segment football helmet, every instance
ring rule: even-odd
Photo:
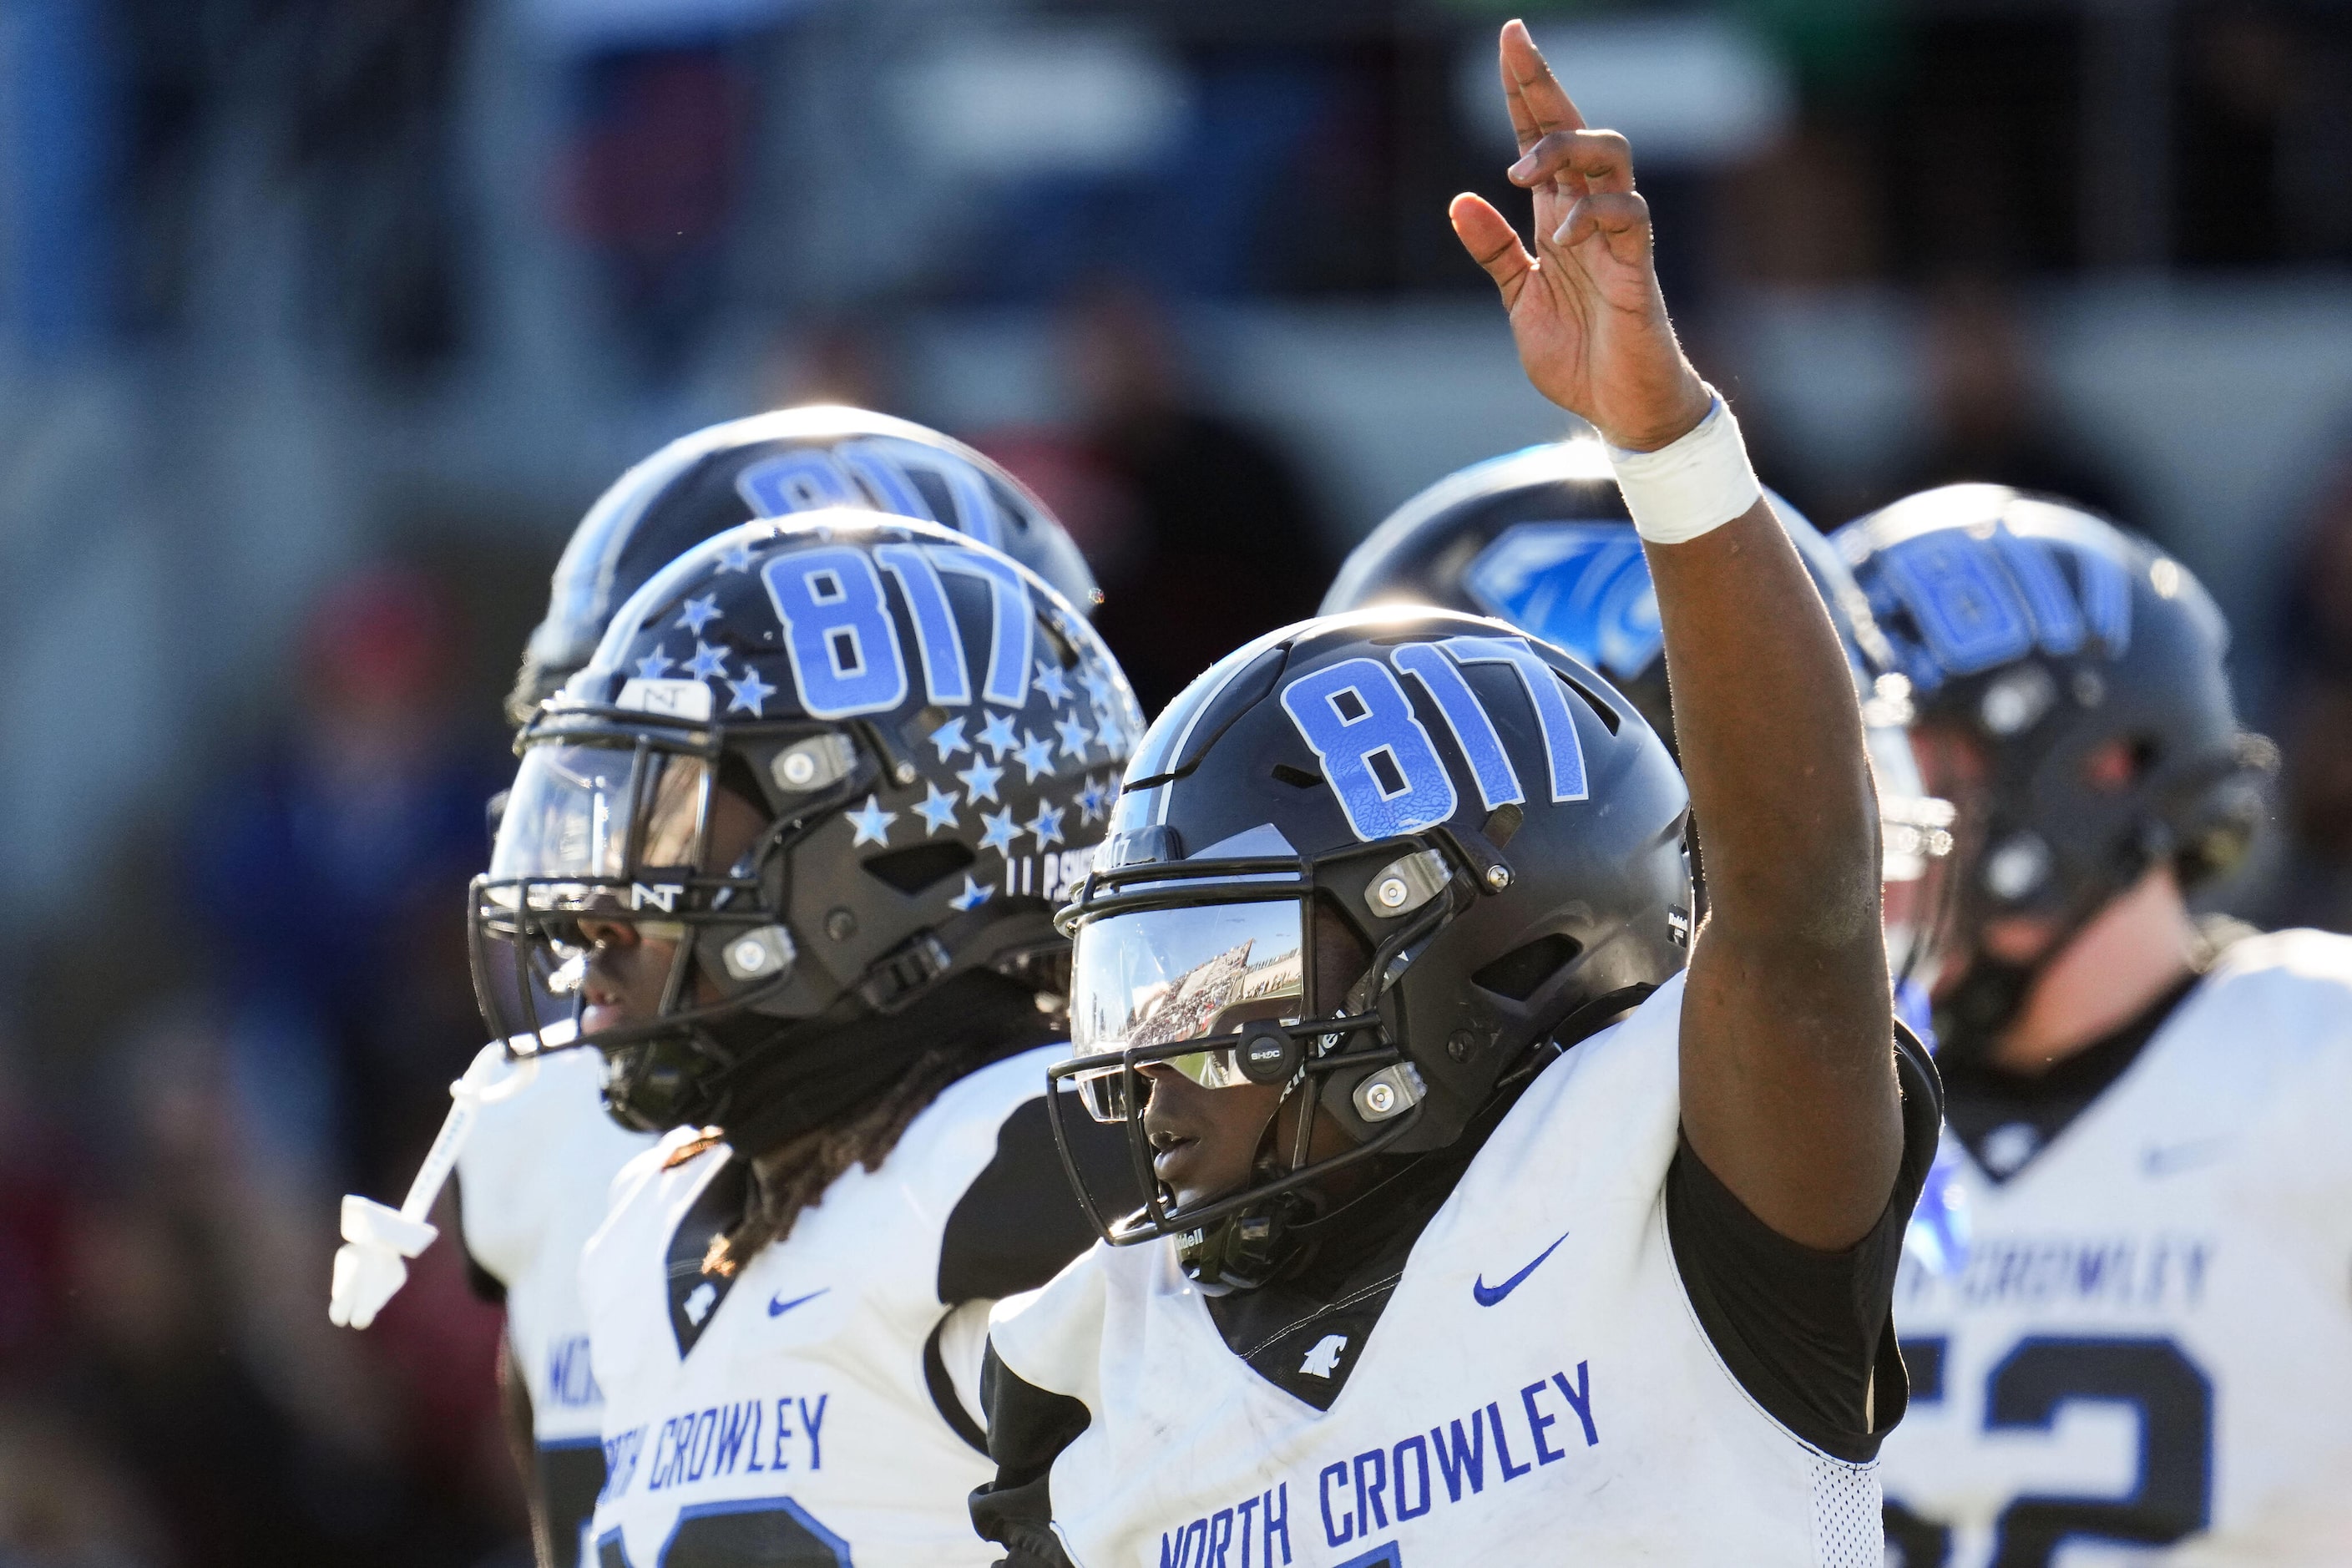
[[[1420,603],[1495,616],[1565,650],[1607,678],[1672,745],[1672,715],[1660,617],[1645,555],[1600,440],[1580,438],[1533,447],[1461,469],[1402,504],[1351,552],[1322,603],[1325,615],[1384,604]],[[1926,794],[1905,732],[1908,709],[1890,647],[1853,577],[1831,544],[1787,501],[1767,490],[1821,594],[1847,655],[1862,707],[1881,807],[1885,919],[1891,967],[1898,982],[1927,963],[1924,934],[1940,897],[1941,862],[1951,847],[1949,805]]]
[[[1114,1218],[1071,1160],[1068,1174],[1098,1229],[1115,1246],[1177,1234],[1183,1268],[1207,1289],[1249,1288],[1279,1268],[1318,1201],[1308,1188],[1333,1169],[1380,1153],[1444,1149],[1509,1084],[1636,1003],[1683,964],[1690,929],[1690,884],[1681,839],[1687,796],[1675,763],[1639,711],[1584,665],[1499,621],[1412,607],[1321,617],[1258,637],[1199,677],[1155,721],[1128,768],[1103,848],[1059,921],[1074,937],[1070,1059],[1052,1068],[1055,1127],[1074,1097],[1098,1121],[1124,1122],[1145,1207]],[[1268,1135],[1244,1190],[1182,1206],[1153,1181],[1144,1119],[1146,1063],[1166,1063],[1204,1087],[1279,1082],[1300,1105],[1296,1138]],[[1306,1152],[1317,1116],[1334,1118],[1352,1143],[1346,1153],[1310,1162]],[[1339,975],[1316,973],[1333,952],[1369,955]]]
[[[471,928],[477,992],[493,1031],[520,1055],[577,1042],[604,1052],[608,1104],[624,1121],[650,1130],[716,1122],[738,1133],[773,1107],[738,1102],[737,1087],[789,1052],[801,1107],[904,1068],[870,1047],[886,1021],[974,971],[1011,977],[1055,1012],[1066,987],[1066,947],[1052,926],[1053,907],[1084,879],[1142,718],[1121,671],[1076,608],[1028,568],[970,538],[929,522],[836,509],[735,527],[698,543],[646,582],[618,612],[591,660],[521,731],[520,765],[487,874],[474,884]],[[551,1040],[530,1000],[535,988],[578,998],[592,954],[583,925],[630,924],[640,940],[674,947],[656,1014]],[[719,843],[720,818],[761,824],[740,854]]]
[[[744,521],[845,505],[934,521],[1003,552],[1034,572],[1089,617],[1101,596],[1083,557],[1049,509],[1001,467],[977,451],[920,425],[849,406],[814,405],[767,413],[716,425],[673,441],[624,474],[593,504],[558,562],[546,616],[530,636],[509,710],[518,726],[596,649],[610,614],[657,570],[698,542]]]
[[[1833,540],[1867,595],[1922,726],[1955,727],[1973,743],[1984,773],[1964,797],[1943,945],[1948,962],[1966,964],[1935,998],[1940,1049],[1984,1050],[2013,1017],[2041,966],[1996,961],[1978,947],[1986,922],[2014,914],[2052,918],[2059,931],[2043,963],[2106,902],[2159,860],[2170,858],[2189,887],[2240,863],[2262,814],[2263,777],[2275,761],[2270,742],[2240,730],[2224,667],[2228,627],[2210,597],[2186,569],[2147,542],[2077,506],[1991,484],[1955,484],[1915,494],[1845,526]]]

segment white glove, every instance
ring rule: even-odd
[[[334,1325],[365,1329],[406,1280],[405,1260],[420,1255],[438,1235],[435,1226],[358,1194],[348,1194],[342,1199],[341,1229],[345,1241],[335,1256],[331,1289],[330,1318]]]
[[[365,1330],[406,1280],[405,1260],[418,1256],[437,1236],[436,1228],[425,1221],[467,1142],[479,1107],[518,1094],[536,1079],[536,1059],[509,1065],[495,1047],[482,1051],[466,1075],[451,1085],[452,1106],[410,1189],[403,1207],[397,1210],[353,1194],[342,1199],[341,1229],[345,1243],[335,1255],[331,1283],[330,1318],[332,1324]]]

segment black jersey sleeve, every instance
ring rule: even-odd
[[[1003,1365],[992,1344],[984,1353],[980,1389],[987,1417],[987,1449],[997,1468],[996,1479],[971,1493],[970,1511],[977,1534],[1007,1549],[999,1568],[1070,1568],[1069,1560],[1052,1527],[1054,1511],[1049,1489],[1052,1463],[1090,1424],[1091,1416],[1082,1401],[1033,1385]]]
[[[1937,1072],[1923,1047],[1898,1026],[1896,1052],[1906,1142],[1895,1189],[1875,1227],[1843,1251],[1820,1251],[1784,1237],[1754,1215],[1682,1140],[1665,1187],[1667,1219],[1675,1262],[1696,1316],[1727,1366],[1753,1398],[1797,1436],[1837,1458],[1862,1463],[1875,1458],[1881,1437],[1901,1418],[1908,1393],[1891,1320],[1893,1289],[1906,1229],[1935,1156],[1942,1113]]]
[[[939,1298],[945,1306],[997,1299],[1044,1285],[1097,1239],[1065,1172],[1043,1095],[1024,1102],[1002,1123],[995,1156],[969,1186],[950,1214],[942,1236],[938,1283]],[[1079,1110],[1064,1118],[1074,1157],[1097,1192],[1125,1191],[1134,1185],[1124,1128],[1099,1124]]]

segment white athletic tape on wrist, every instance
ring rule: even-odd
[[[1676,543],[1695,539],[1748,512],[1761,497],[1761,489],[1749,462],[1736,417],[1717,393],[1707,414],[1696,427],[1662,449],[1639,453],[1611,447],[1608,452],[1623,498],[1640,536],[1654,542]]]

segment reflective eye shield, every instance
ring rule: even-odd
[[[1074,940],[1071,1004],[1074,1057],[1048,1069],[1052,1088],[1070,1087],[1092,1119],[1126,1125],[1134,1181],[1146,1198],[1141,1211],[1108,1221],[1080,1171],[1063,1122],[1064,1096],[1049,1094],[1050,1117],[1067,1174],[1097,1231],[1114,1246],[1199,1228],[1398,1144],[1419,1121],[1418,1091],[1397,1096],[1390,1118],[1354,1149],[1310,1164],[1306,1157],[1318,1094],[1305,1096],[1288,1170],[1229,1195],[1179,1209],[1156,1182],[1143,1116],[1150,1094],[1146,1066],[1164,1066],[1204,1089],[1280,1083],[1286,1095],[1305,1082],[1352,1072],[1365,1079],[1387,1068],[1411,1073],[1401,1049],[1385,1037],[1347,1047],[1349,1038],[1382,1029],[1380,979],[1400,970],[1399,954],[1434,931],[1455,909],[1452,898],[1435,898],[1381,942],[1349,994],[1349,1014],[1314,1018],[1313,869],[1294,858],[1239,858],[1114,868],[1095,872],[1056,921]]]
[[[729,872],[708,872],[719,745],[692,734],[654,740],[639,731],[607,732],[564,731],[527,747],[497,834],[490,870],[473,883],[469,942],[478,1004],[514,1055],[583,1044],[612,1048],[671,1033],[722,1010],[737,1010],[782,988],[792,977],[788,952],[775,941],[726,966],[731,976],[757,983],[709,1008],[681,1008],[698,949],[775,923],[751,868],[774,826]],[[551,1045],[542,1033],[542,998],[577,994],[588,957],[583,921],[629,924],[645,939],[676,944],[656,1017]]]

